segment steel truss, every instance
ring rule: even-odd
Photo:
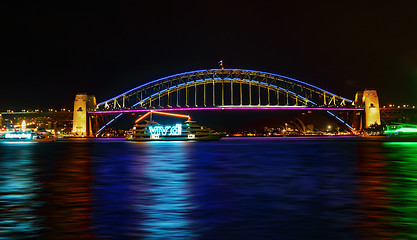
[[[149,109],[158,108],[194,107],[198,106],[202,107],[223,106],[251,106],[255,105],[262,106],[287,106],[336,107],[344,107],[353,105],[353,101],[342,97],[307,83],[287,77],[275,74],[249,70],[231,69],[212,69],[189,72],[166,77],[148,83],[137,87],[111,99],[102,102],[97,105],[97,110]]]

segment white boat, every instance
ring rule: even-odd
[[[27,141],[31,141],[37,137],[32,133],[34,132],[7,132],[3,134],[2,139],[9,140]]]
[[[216,132],[204,126],[198,125],[195,121],[191,121],[190,117],[186,115],[167,113],[163,112],[151,111],[139,118],[133,128],[130,130],[126,139],[134,141],[189,141],[191,140],[208,141],[218,140],[224,136],[224,134]],[[170,125],[162,125],[152,120],[152,113],[170,116],[180,117],[187,118],[185,122],[180,124],[178,123]],[[150,116],[150,121],[140,123],[146,116]]]
[[[51,134],[47,134],[34,132],[5,132],[1,137],[1,139],[3,139],[7,141],[32,141],[43,142],[56,141],[57,138]]]

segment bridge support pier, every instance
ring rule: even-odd
[[[92,122],[88,115],[88,111],[93,111],[96,107],[96,100],[94,95],[81,94],[77,94],[75,98],[74,104],[73,121],[73,128],[72,133],[77,137],[93,137]]]
[[[379,102],[379,101],[376,90],[372,89],[366,89],[365,91],[361,92],[357,92],[355,98],[355,105],[358,107],[364,107],[365,111],[364,117],[363,115],[360,120],[361,120],[360,125],[358,129],[366,129],[372,126],[373,125],[381,125],[380,115]]]

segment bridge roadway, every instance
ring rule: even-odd
[[[168,108],[163,108],[141,109],[135,109],[113,110],[90,111],[89,114],[109,114],[132,113],[141,112],[156,111],[199,111],[204,110],[202,111],[225,110],[294,110],[317,111],[363,111],[365,108],[353,108],[344,107],[346,108],[336,107],[316,107],[294,106],[272,106],[263,105],[259,106],[228,106],[206,107],[182,107],[174,108],[176,107]]]

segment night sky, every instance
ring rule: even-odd
[[[293,3],[274,1],[270,3],[237,1],[196,1],[184,4],[174,0],[170,3],[155,1],[114,1],[110,4],[99,1],[85,1],[78,6],[68,1],[47,2],[35,1],[31,3],[18,1],[15,5],[2,4],[1,9],[2,20],[1,75],[0,111],[10,109],[19,110],[24,109],[71,108],[76,93],[94,94],[99,102],[105,100],[146,82],[169,75],[194,70],[216,68],[218,60],[223,60],[226,68],[239,68],[265,71],[292,77],[312,84],[353,100],[356,91],[371,88],[377,89],[382,104],[417,104],[417,1],[385,1],[366,3],[355,3],[348,0],[344,5],[338,1],[328,4],[311,1]]]

